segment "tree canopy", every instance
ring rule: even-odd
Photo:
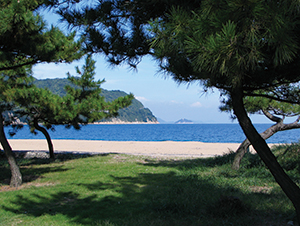
[[[40,7],[44,6],[44,0],[26,1],[10,0],[1,2],[0,17],[1,22],[0,37],[1,48],[0,55],[0,71],[12,69],[26,65],[33,65],[42,62],[70,62],[81,57],[82,56],[81,41],[76,42],[74,41],[75,31],[66,36],[63,32],[56,27],[47,28],[45,22],[37,12]]]
[[[156,50],[155,54],[160,61],[161,68],[167,72],[177,80],[187,82],[198,80],[202,81],[204,85],[216,87],[225,90],[230,90],[235,87],[242,86],[245,95],[250,95],[250,93],[261,89],[271,89],[285,83],[297,82],[299,78],[298,68],[299,60],[297,53],[298,45],[298,39],[296,34],[298,30],[297,19],[297,12],[285,1],[280,2],[248,1],[241,3],[237,1],[219,1],[209,7],[210,1],[202,1],[201,8],[191,13],[174,7],[167,21],[159,19],[152,21],[152,28],[156,38],[153,42],[153,46]],[[286,34],[291,34],[287,38]]]
[[[81,0],[77,1],[69,0],[65,1],[57,0],[48,0],[48,5],[53,8],[61,15],[63,20],[69,24],[71,28],[79,29],[85,38],[85,50],[91,53],[100,53],[104,54],[112,65],[118,65],[122,63],[126,63],[130,66],[135,68],[145,54],[152,54],[151,46],[149,40],[154,36],[148,31],[149,25],[149,20],[160,17],[166,18],[166,13],[171,9],[173,5],[177,5],[189,10],[199,7],[199,1],[195,0],[108,0],[104,0],[92,3],[88,0]]]

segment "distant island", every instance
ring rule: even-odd
[[[181,119],[177,121],[176,120],[175,124],[194,124],[194,122],[190,120],[186,119]]]
[[[98,122],[99,123],[115,124],[130,123],[158,123],[157,119],[149,109],[144,107],[142,103],[136,99],[134,99],[129,107],[119,110],[119,115],[118,117],[106,119]],[[42,88],[47,88],[54,93],[62,96],[66,94],[64,87],[70,84],[69,80],[65,78],[63,79],[57,78],[55,79],[49,79],[35,80],[34,83],[37,87]],[[112,101],[117,98],[123,96],[127,95],[127,93],[123,91],[116,90],[110,91],[103,89],[101,95],[104,96],[106,101]]]

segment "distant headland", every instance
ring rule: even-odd
[[[157,119],[153,114],[150,109],[144,107],[142,103],[136,99],[133,99],[132,103],[129,107],[119,110],[119,114],[117,117],[113,118],[106,119],[95,123],[96,124],[136,124],[155,124],[159,123]],[[65,78],[58,78],[54,79],[49,79],[35,80],[34,83],[37,87],[42,88],[47,88],[54,93],[62,96],[66,94],[64,87],[70,84],[69,80]],[[118,90],[113,90],[111,91],[103,89],[101,95],[104,96],[106,101],[112,101],[119,97],[128,95],[126,92]]]
[[[194,124],[194,122],[190,120],[183,118],[185,119],[181,119],[175,122],[175,124]]]

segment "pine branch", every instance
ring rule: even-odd
[[[286,99],[278,97],[273,96],[266,94],[249,93],[246,93],[245,96],[260,97],[262,97],[277,101],[282,102],[293,104],[299,104],[300,102],[300,100],[296,100],[298,99],[294,100]]]
[[[30,60],[32,61],[29,61],[25,63],[17,64],[12,66],[0,67],[0,71],[9,70],[14,70],[21,67],[31,65],[42,62],[44,61],[34,60]]]
[[[271,113],[266,110],[262,109],[263,114],[269,119],[274,122],[279,123],[283,121],[283,119],[271,114]]]

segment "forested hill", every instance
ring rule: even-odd
[[[144,122],[153,123],[157,123],[157,119],[148,108],[145,108],[141,102],[135,99],[134,99],[129,107],[120,110],[117,118],[103,120],[109,122],[113,121],[114,122],[137,122],[146,123]],[[62,96],[66,94],[64,87],[71,84],[68,79],[45,79],[43,80],[35,80],[34,84],[40,88],[47,88],[54,93]],[[128,95],[125,92],[117,90],[109,91],[102,88],[102,94],[105,98],[106,101],[111,101],[121,96]]]

